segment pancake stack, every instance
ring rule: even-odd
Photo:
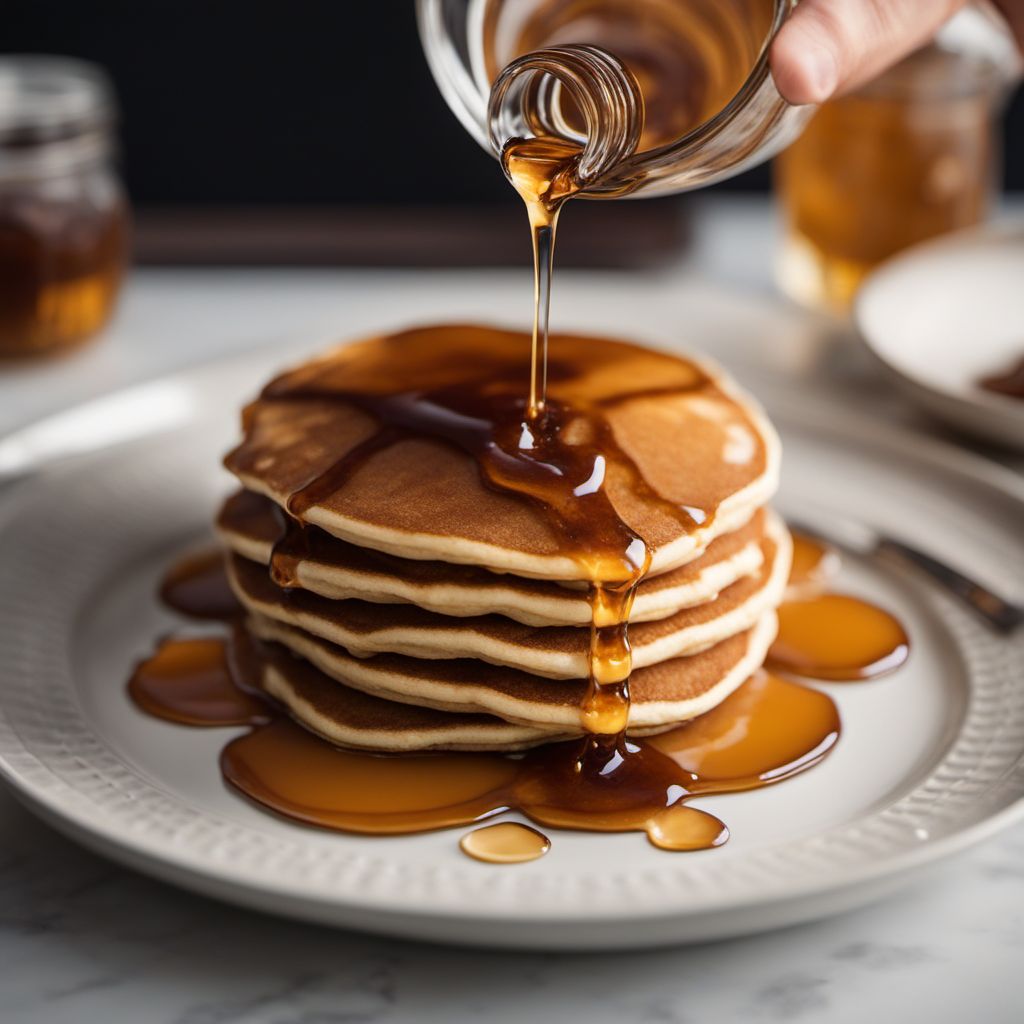
[[[246,628],[262,650],[260,685],[306,727],[341,746],[385,752],[443,749],[514,750],[580,735],[590,661],[591,611],[587,570],[544,507],[487,479],[473,453],[438,432],[417,431],[400,403],[480,387],[480,366],[499,379],[499,368],[519,366],[530,347],[526,335],[469,326],[419,329],[346,346],[280,377],[244,412],[244,439],[225,461],[242,486],[221,508],[216,525],[226,550],[229,582],[247,612]],[[760,410],[719,373],[678,358],[616,342],[563,336],[552,338],[551,402],[585,395],[601,415],[617,458],[608,458],[603,485],[617,515],[648,547],[650,567],[636,590],[628,631],[632,649],[630,734],[662,732],[716,706],[759,667],[773,638],[790,560],[790,536],[766,503],[776,488],[780,445]],[[588,444],[585,415],[569,426]],[[394,367],[383,385],[380,367]]]

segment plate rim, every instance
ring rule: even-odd
[[[1014,215],[920,242],[886,259],[871,272],[858,290],[853,302],[852,315],[856,335],[865,349],[880,367],[937,415],[953,420],[964,429],[990,437],[996,434],[1003,436],[1008,427],[1024,425],[1024,405],[1016,400],[998,395],[956,390],[924,381],[908,372],[888,355],[890,346],[881,341],[882,333],[869,325],[869,308],[877,299],[877,292],[886,286],[891,274],[928,257],[956,251],[962,247],[1004,241],[1013,238],[1024,240],[1024,216]],[[970,419],[981,416],[987,421],[985,427],[973,426]],[[947,406],[955,406],[955,416]],[[1023,438],[1018,447],[1024,447]]]
[[[470,902],[409,904],[396,911],[395,902],[347,889],[295,884],[279,876],[256,875],[203,858],[194,851],[161,845],[158,838],[126,832],[116,819],[61,798],[68,785],[46,764],[23,746],[0,705],[0,776],[19,800],[63,833],[79,838],[88,846],[132,867],[207,893],[217,885],[229,891],[307,904],[315,900],[343,914],[347,910],[430,920],[523,922],[541,920],[583,923],[610,917],[603,903],[519,907],[513,904],[477,906]],[[744,892],[719,893],[714,900],[698,903],[689,912],[668,900],[662,908],[645,905],[641,910],[614,915],[618,919],[684,919],[800,901],[894,877],[945,859],[980,842],[1024,818],[1024,793],[1002,808],[948,834],[879,859],[804,880],[787,879],[785,886],[755,898]],[[848,407],[829,406],[832,433],[845,434],[853,424],[872,443],[896,447],[906,456],[972,480],[1024,507],[1024,480],[999,464],[898,424],[884,425]],[[0,441],[0,449],[35,429],[69,419],[84,406],[96,407],[126,391],[139,391],[167,381],[197,387],[212,374],[272,357],[271,349],[261,347],[214,360],[117,391],[24,426]],[[58,780],[56,786],[37,785],[17,762],[26,757],[33,767]],[[810,400],[800,403],[819,419],[824,407],[815,411],[816,401]],[[798,419],[794,412],[787,410],[780,419]]]

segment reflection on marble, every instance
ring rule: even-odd
[[[339,932],[262,916],[192,896],[107,863],[57,835],[0,791],[0,1018],[7,1024],[456,1024],[460,1022],[585,1021],[589,1024],[728,1024],[733,1021],[883,1022],[896,1019],[1017,1024],[1024,1016],[1020,971],[1024,956],[1024,826],[1013,830],[882,905],[842,917],[753,938],[651,952],[552,956],[448,949]]]

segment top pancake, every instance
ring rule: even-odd
[[[551,340],[549,395],[553,401],[600,408],[616,445],[633,465],[624,469],[609,461],[605,490],[620,518],[649,545],[653,572],[662,572],[696,558],[713,538],[743,525],[776,487],[779,449],[774,432],[750,400],[740,395],[721,375],[678,357],[601,339],[556,335]],[[386,394],[418,393],[435,388],[480,387],[481,372],[521,389],[528,364],[530,340],[525,334],[468,326],[411,330],[346,346],[278,378],[246,411],[244,438],[225,463],[245,486],[286,507],[290,496],[379,433],[375,418],[343,397],[346,391]],[[534,578],[562,581],[588,578],[580,563],[566,554],[566,542],[543,509],[525,497],[486,484],[473,457],[451,443],[425,436],[406,436],[368,452],[333,489],[304,511],[304,518],[344,541],[407,558],[475,565]],[[694,511],[690,525],[666,511],[664,502]]]

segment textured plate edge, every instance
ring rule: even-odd
[[[872,360],[909,396],[936,417],[972,435],[1014,450],[1024,451],[1024,439],[1015,441],[1011,435],[1024,424],[1024,409],[1017,409],[1012,400],[926,384],[900,367],[884,352],[876,331],[867,328],[867,308],[877,291],[885,286],[888,276],[920,258],[957,250],[962,246],[1024,238],[1024,218],[1018,215],[921,242],[885,260],[870,273],[855,297],[851,316],[856,328],[855,335]]]

